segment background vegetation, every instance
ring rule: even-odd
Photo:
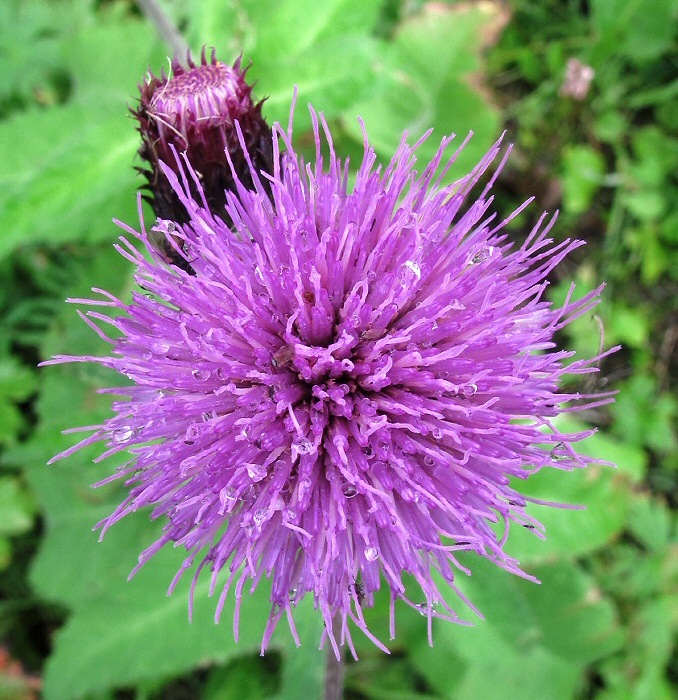
[[[619,464],[572,474],[542,473],[525,486],[533,496],[586,505],[586,511],[533,509],[549,528],[546,543],[522,530],[511,535],[508,546],[543,583],[529,584],[478,560],[463,587],[487,617],[472,628],[434,624],[434,649],[427,646],[424,619],[404,607],[398,610],[398,635],[389,658],[364,641],[359,663],[348,665],[347,698],[364,699],[670,700],[678,695],[678,534],[677,365],[678,311],[678,0],[527,0],[430,3],[414,0],[164,0],[164,6],[194,50],[214,45],[223,61],[244,53],[269,120],[287,121],[293,85],[299,85],[296,143],[306,144],[307,101],[326,113],[344,153],[361,154],[357,115],[362,115],[379,154],[386,160],[406,127],[414,139],[431,126],[436,131],[422,151],[431,153],[442,134],[476,132],[459,168],[464,171],[505,128],[516,148],[499,182],[497,204],[504,214],[533,194],[537,201],[512,227],[518,238],[543,209],[562,209],[555,236],[577,236],[589,242],[553,279],[552,299],[561,298],[573,278],[582,294],[602,280],[609,282],[597,317],[581,319],[561,340],[582,353],[596,353],[604,326],[604,345],[624,344],[595,381],[620,390],[616,404],[585,418],[603,429],[582,448]],[[146,71],[167,67],[167,49],[133,3],[122,0],[4,0],[0,4],[0,634],[0,698],[199,699],[317,698],[323,675],[323,655],[316,650],[319,620],[307,602],[297,611],[304,646],[296,650],[282,624],[265,659],[256,654],[268,607],[264,590],[245,605],[241,642],[235,646],[228,622],[215,627],[204,584],[196,594],[196,620],[186,624],[186,589],[164,596],[182,552],[165,551],[130,583],[125,580],[140,551],[158,532],[144,512],[116,526],[100,544],[90,528],[121,498],[117,487],[89,489],[115,466],[94,464],[88,451],[48,468],[45,461],[74,440],[59,433],[68,426],[93,424],[108,414],[108,400],[95,390],[115,380],[98,367],[35,367],[54,352],[103,352],[99,340],[63,301],[97,286],[122,294],[131,286],[131,267],[111,249],[118,234],[112,216],[134,224],[138,136],[127,110]],[[571,58],[596,72],[589,88],[575,96],[565,74]],[[375,630],[387,639],[384,599],[369,613]]]

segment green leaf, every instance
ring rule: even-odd
[[[26,112],[0,124],[0,217],[1,255],[6,255],[20,245],[29,242],[61,244],[76,241],[92,243],[115,238],[116,232],[110,221],[115,217],[133,222],[137,219],[135,189],[140,183],[133,170],[134,158],[139,142],[134,122],[129,116],[127,104],[135,93],[135,84],[141,81],[147,70],[149,61],[160,62],[162,56],[145,23],[130,23],[92,28],[75,35],[66,45],[67,61],[76,84],[75,100],[63,106]]]
[[[673,450],[677,443],[674,428],[674,422],[678,413],[678,400],[670,393],[659,394],[656,385],[656,378],[651,375],[638,372],[619,386],[620,392],[611,410],[615,418],[615,431],[631,444],[639,446],[650,446],[660,452],[668,452]]]
[[[316,110],[323,113],[327,119],[332,119],[348,108],[353,112],[355,102],[368,93],[375,79],[373,65],[377,58],[375,41],[367,37],[351,36],[342,38],[332,38],[312,47],[307,54],[282,57],[274,64],[265,53],[260,53],[258,48],[252,52],[253,65],[250,78],[257,80],[257,95],[268,97],[263,108],[267,119],[287,125],[295,87],[298,91],[297,106],[294,123],[297,134],[310,128],[311,122],[306,105],[310,102]]]
[[[654,0],[650,3],[640,0],[591,0],[591,18],[597,41],[594,51],[594,67],[613,56],[625,56],[637,63],[645,63],[657,58],[671,49],[675,33],[675,20],[676,6],[674,0]]]
[[[271,697],[275,691],[275,675],[266,673],[267,669],[262,668],[265,660],[255,656],[247,656],[243,655],[234,659],[223,667],[216,668],[211,672],[206,685],[201,694],[201,700],[258,700]],[[266,662],[272,657],[267,655]]]
[[[311,122],[305,106],[309,101],[329,119],[337,115],[367,93],[374,81],[374,65],[378,60],[377,43],[369,36],[378,16],[380,3],[373,0],[332,0],[320,4],[312,0],[249,0],[238,5],[237,10],[223,3],[194,3],[194,11],[187,14],[191,43],[214,44],[222,61],[230,60],[222,47],[226,46],[232,55],[242,54],[253,62],[247,78],[256,81],[256,96],[266,98],[264,112],[267,119],[287,124],[295,86],[298,91],[298,107],[295,122],[297,132],[309,129]]]
[[[462,562],[473,570],[473,576],[459,580],[462,590],[485,616],[485,620],[475,621],[473,627],[464,627],[441,621],[434,623],[434,649],[429,649],[423,640],[413,648],[412,657],[418,669],[443,697],[458,700],[491,697],[497,700],[520,698],[542,700],[547,687],[549,700],[570,700],[581,680],[586,665],[619,649],[623,638],[614,617],[613,605],[601,598],[591,579],[573,564],[558,562],[529,571],[543,581],[540,586],[497,569],[491,562],[467,555]]]
[[[414,648],[412,657],[419,671],[443,697],[458,700],[490,697],[495,699],[558,700],[573,697],[587,664],[614,652],[621,646],[622,636],[614,617],[614,609],[608,601],[602,600],[591,579],[573,564],[557,562],[530,571],[543,581],[540,586],[497,569],[491,562],[468,556],[463,563],[474,570],[471,578],[459,579],[462,590],[485,616],[485,620],[477,621],[470,628],[435,620],[433,633],[434,647],[430,650],[423,641]]]
[[[89,102],[116,104],[120,106],[122,115],[127,116],[125,106],[136,100],[138,93],[137,87],[144,79],[149,69],[168,66],[167,53],[157,37],[155,29],[144,21],[128,21],[109,20],[86,27],[73,36],[64,46],[64,60],[74,82],[75,100],[84,104]],[[134,132],[134,121],[128,120],[129,131]]]
[[[0,535],[13,535],[25,532],[32,527],[35,505],[30,495],[22,486],[19,480],[13,477],[0,477]]]
[[[233,642],[231,621],[233,614],[233,592],[223,612],[223,624],[215,625],[213,619],[215,601],[206,600],[209,581],[206,575],[196,588],[193,622],[189,623],[187,616],[188,589],[191,577],[179,585],[173,596],[167,598],[165,594],[168,584],[180,566],[184,555],[181,551],[164,549],[128,584],[124,578],[112,577],[102,583],[102,594],[78,606],[68,623],[57,636],[54,653],[48,663],[45,677],[44,696],[46,700],[75,700],[91,693],[111,688],[127,686],[143,680],[179,674],[197,665],[212,662],[223,662],[259,648],[270,609],[266,583],[260,584],[256,592],[243,598],[239,643]],[[281,638],[288,639],[289,633],[282,629],[274,636],[273,649]],[[112,550],[110,556],[120,555]],[[143,512],[138,517],[148,517]]]
[[[382,43],[382,61],[373,67],[378,77],[372,97],[358,103],[344,117],[346,128],[357,141],[362,142],[362,135],[355,119],[357,113],[364,119],[371,144],[383,158],[390,159],[402,137],[406,129],[412,142],[432,127],[435,133],[419,150],[419,157],[423,162],[432,158],[442,137],[455,132],[462,138],[473,130],[474,137],[454,165],[450,178],[458,177],[478,162],[499,134],[498,112],[485,98],[479,81],[481,37],[497,23],[500,9],[492,4],[450,6],[427,4],[422,13],[407,20],[400,28],[391,44]]]
[[[630,515],[629,528],[636,538],[651,550],[662,550],[667,547],[670,539],[672,522],[671,521],[671,514],[666,505],[659,500],[646,496],[644,497],[637,497],[633,500]]]
[[[35,372],[20,364],[15,360],[11,358],[0,358],[0,397],[12,399],[16,401],[20,401],[26,399],[35,391],[36,383]]]
[[[115,239],[116,230],[111,221],[113,217],[136,221],[134,189],[137,182],[132,166],[138,137],[125,113],[124,104],[105,105],[71,103],[67,106],[25,113],[0,125],[0,255],[6,255],[20,245],[28,243],[44,243],[59,244],[76,241],[96,242]]]
[[[639,480],[643,474],[646,458],[642,451],[616,439],[598,433],[576,446],[578,452],[614,463],[617,468],[593,465],[585,469],[566,473],[546,468],[523,482],[516,482],[515,486],[522,494],[544,501],[585,507],[584,511],[537,505],[529,506],[528,511],[546,527],[546,540],[537,539],[532,531],[519,527],[512,527],[506,549],[521,561],[543,561],[554,556],[575,557],[594,550],[610,541],[613,536],[621,531],[627,521],[631,500],[630,484]],[[559,421],[558,426],[564,432],[583,430],[584,426],[573,421]]]
[[[597,151],[587,146],[566,146],[563,151],[563,195],[564,205],[567,211],[575,215],[584,213],[590,208],[592,201],[602,182],[602,178],[605,172],[605,162],[603,156]]]

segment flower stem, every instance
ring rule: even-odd
[[[344,696],[343,692],[344,666],[343,657],[337,658],[331,644],[326,644],[326,664],[325,671],[324,700],[342,700]]]
[[[163,40],[176,55],[186,56],[189,48],[187,43],[179,31],[160,5],[154,0],[137,0],[138,5],[149,21],[154,25],[160,36]]]

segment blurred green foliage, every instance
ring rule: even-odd
[[[469,627],[434,623],[434,649],[426,644],[426,619],[408,608],[398,610],[398,633],[389,658],[360,639],[360,662],[348,666],[347,697],[357,699],[473,698],[667,700],[678,694],[678,529],[677,349],[678,343],[678,0],[526,0],[429,3],[419,0],[164,0],[161,4],[195,50],[214,45],[223,61],[244,55],[269,119],[287,122],[294,86],[298,91],[294,133],[304,145],[309,101],[328,117],[339,152],[361,157],[360,115],[381,158],[388,159],[406,129],[413,140],[434,128],[421,156],[429,157],[443,134],[476,132],[454,172],[469,168],[506,127],[516,149],[497,186],[501,212],[535,194],[538,204],[513,224],[517,236],[542,207],[563,209],[555,235],[583,237],[589,244],[556,278],[551,297],[562,300],[573,278],[582,294],[604,279],[609,283],[598,318],[581,318],[562,340],[583,355],[620,342],[624,350],[605,361],[599,381],[620,390],[616,404],[589,417],[605,429],[587,441],[583,450],[619,465],[570,474],[542,472],[522,489],[535,499],[585,505],[587,510],[533,508],[548,530],[546,542],[523,529],[511,534],[508,547],[543,584],[516,579],[482,561],[468,561],[475,575],[459,584],[486,616]],[[265,659],[256,655],[268,608],[265,589],[244,602],[240,644],[234,644],[229,622],[215,627],[204,581],[198,584],[194,622],[187,624],[187,580],[169,600],[164,595],[183,553],[164,551],[129,584],[125,577],[158,529],[143,513],[120,524],[100,543],[90,529],[120,501],[119,487],[89,488],[116,465],[97,465],[90,449],[48,469],[45,461],[74,442],[59,432],[67,426],[94,424],[108,414],[109,399],[96,392],[112,380],[103,369],[79,364],[36,371],[36,362],[58,352],[103,353],[102,343],[62,301],[97,286],[125,295],[131,287],[131,269],[111,247],[119,233],[111,218],[135,224],[138,134],[127,110],[145,73],[167,67],[167,49],[133,2],[124,0],[6,0],[0,4],[0,507],[0,636],[12,656],[24,665],[20,674],[0,664],[0,697],[30,698],[39,676],[46,700],[201,697],[210,700],[319,697],[325,658],[316,648],[321,625],[308,600],[297,609],[301,650],[281,626]],[[575,97],[565,77],[572,58],[595,72],[591,84]],[[386,594],[366,614],[375,633],[388,640]]]

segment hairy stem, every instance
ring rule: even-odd
[[[138,5],[144,14],[155,27],[158,33],[163,40],[177,56],[186,56],[189,49],[187,42],[156,0],[137,0]]]
[[[343,657],[337,658],[331,644],[326,644],[326,664],[325,671],[324,700],[342,700],[344,696],[343,692],[344,666]]]

